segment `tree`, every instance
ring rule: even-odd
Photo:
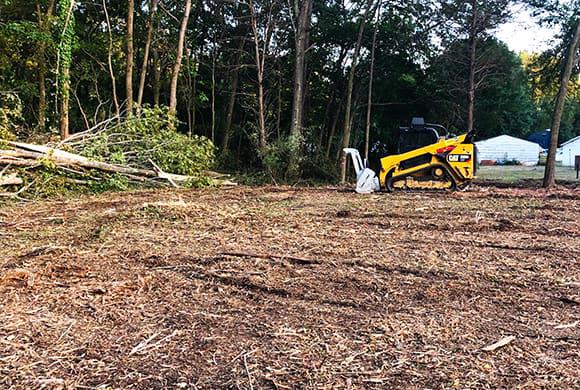
[[[111,25],[107,7],[106,0],[102,0],[102,6],[105,17],[107,27],[108,37],[108,46],[107,59],[109,75],[111,80],[111,86],[113,103],[115,107],[115,113],[118,119],[120,116],[120,107],[118,98],[117,93],[115,72],[113,66],[113,45],[114,45]]]
[[[127,5],[127,32],[126,39],[127,43],[126,64],[126,79],[125,77],[126,95],[127,111],[130,115],[133,109],[133,77],[134,57],[133,38],[134,10],[135,6],[134,4],[134,0],[128,0]]]
[[[186,31],[191,9],[191,0],[185,0],[184,13],[180,26],[177,45],[175,63],[171,79],[170,90],[170,97],[169,110],[170,114],[175,115],[177,110],[177,94],[178,82],[181,65],[183,54]]]
[[[38,120],[38,127],[41,131],[45,130],[46,122],[47,101],[46,86],[47,62],[46,53],[48,36],[50,36],[50,24],[54,10],[55,0],[49,0],[45,14],[43,13],[40,1],[36,2],[37,8],[38,20],[39,28],[43,35],[39,41],[38,46],[37,59],[38,57],[38,83],[39,87]]]
[[[289,176],[296,176],[298,172],[298,159],[301,145],[305,92],[305,58],[307,47],[312,8],[312,0],[295,0],[293,12],[297,20],[297,24],[292,17],[292,22],[294,31],[295,51],[295,61],[293,91],[292,112],[289,146],[290,159],[288,168]]]
[[[509,6],[512,0],[441,0],[441,15],[445,23],[441,24],[443,37],[447,45],[451,44],[460,39],[467,39],[466,54],[455,59],[466,63],[468,71],[465,83],[466,107],[466,114],[465,123],[468,132],[474,129],[474,109],[476,92],[480,84],[487,76],[493,67],[493,63],[486,63],[481,61],[482,56],[478,48],[479,43],[489,36],[490,31],[506,21],[510,17]]]
[[[155,22],[155,17],[157,10],[159,0],[150,0],[149,5],[150,16],[148,21],[146,42],[145,43],[143,58],[142,64],[140,72],[139,84],[137,97],[137,101],[138,107],[142,105],[143,96],[144,92],[147,73],[150,52],[154,28]]]
[[[478,138],[485,138],[503,134],[524,137],[532,131],[536,113],[526,75],[519,57],[508,49],[506,45],[491,37],[479,42],[480,55],[479,63],[491,64],[484,78],[479,79],[477,84],[478,98],[474,103],[474,116],[478,118]],[[467,49],[468,41],[457,41],[442,54],[433,59],[432,64],[428,70],[427,82],[424,94],[430,100],[428,116],[433,120],[463,131],[465,99],[463,94],[466,77],[469,71],[467,62],[457,61]]]
[[[369,143],[371,122],[372,102],[373,81],[376,43],[378,27],[375,25],[373,32],[373,36],[371,46],[371,56],[369,74],[368,90],[367,105],[366,124],[365,133],[364,154],[364,158],[367,162],[369,158]],[[379,4],[377,18],[377,20],[380,15],[380,6]]]
[[[58,71],[58,81],[60,105],[60,136],[63,140],[69,137],[70,133],[69,126],[69,111],[70,89],[70,70],[72,59],[73,46],[75,39],[75,17],[74,12],[75,4],[75,0],[59,0],[59,24],[61,28],[60,39],[58,47],[58,58],[59,62]]]
[[[255,4],[254,0],[246,0],[245,4],[248,9],[249,14],[248,16],[253,45],[253,54],[257,80],[257,103],[258,107],[257,116],[258,140],[258,148],[262,156],[266,152],[268,133],[266,121],[267,117],[266,86],[266,61],[270,54],[272,38],[274,33],[276,19],[275,18],[278,6],[277,0],[272,1],[266,4],[262,4],[262,8],[258,9]]]
[[[368,16],[371,11],[373,0],[368,0],[364,11],[360,18],[358,36],[354,51],[352,58],[352,62],[348,79],[345,102],[345,112],[343,126],[343,130],[342,145],[341,149],[349,147],[352,123],[351,111],[352,109],[352,98],[355,74],[359,56],[365,26]],[[340,153],[340,174],[341,182],[344,183],[346,179],[346,154],[341,152]]]
[[[227,151],[230,145],[231,131],[234,111],[239,80],[240,66],[240,61],[245,42],[245,37],[239,37],[239,45],[235,53],[234,53],[231,72],[231,90],[228,102],[226,115],[226,119],[223,130],[222,146],[222,150]]]
[[[555,158],[558,145],[558,138],[564,105],[573,68],[578,65],[580,58],[579,48],[580,42],[580,18],[576,17],[574,21],[575,26],[574,33],[569,43],[568,50],[566,54],[560,80],[560,86],[555,105],[553,114],[550,138],[550,142],[543,183],[544,188],[548,188],[555,185]]]
[[[21,104],[21,117],[13,127],[21,138],[36,131],[49,138],[49,121],[60,116],[63,132],[93,127],[100,122],[118,118],[126,97],[129,110],[132,97],[139,108],[150,103],[169,106],[181,133],[207,136],[220,143],[228,169],[266,170],[274,180],[304,178],[331,179],[347,172],[340,152],[344,146],[358,147],[370,161],[396,150],[397,129],[414,115],[424,114],[429,120],[464,129],[471,103],[471,115],[480,135],[493,135],[499,132],[523,136],[535,125],[549,127],[565,52],[572,34],[566,29],[565,39],[541,56],[549,64],[540,79],[549,83],[538,98],[530,93],[519,59],[504,46],[490,37],[491,28],[503,20],[502,0],[393,0],[372,18],[377,1],[309,0],[242,0],[235,2],[208,0],[195,9],[192,0],[108,0],[76,2],[67,14],[72,0],[0,0],[0,51],[9,55],[0,56],[0,91],[10,91]],[[559,138],[572,136],[580,121],[580,85],[571,81],[564,106]],[[549,11],[560,26],[572,14],[555,5]],[[580,66],[575,66],[570,80],[574,80]],[[65,33],[73,26],[72,41]],[[55,18],[49,18],[52,1]],[[469,56],[475,52],[475,67]],[[57,86],[54,94],[48,86]]]
[[[559,27],[562,31],[558,41],[554,42],[554,45],[532,61],[532,66],[540,69],[532,72],[532,81],[537,89],[549,96],[552,89],[557,89],[555,100],[551,113],[551,125],[550,142],[543,183],[544,189],[555,185],[555,160],[563,117],[566,105],[566,99],[570,86],[577,90],[580,85],[577,81],[571,85],[570,81],[573,75],[577,76],[580,72],[580,0],[574,0],[563,2],[556,0],[526,0],[538,18],[539,23],[555,27]]]

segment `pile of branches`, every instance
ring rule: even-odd
[[[203,137],[191,138],[178,133],[163,121],[163,113],[149,113],[144,116],[122,121],[111,119],[57,144],[42,145],[4,140],[0,140],[0,189],[0,197],[38,197],[55,192],[100,192],[98,190],[161,187],[187,187],[207,185],[235,185],[227,176],[207,169],[213,162],[213,144]]]

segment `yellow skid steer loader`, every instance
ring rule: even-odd
[[[373,170],[367,167],[368,162],[361,159],[358,149],[345,148],[344,152],[351,156],[357,177],[356,192],[361,193],[371,193],[382,189],[391,192],[399,188],[440,188],[454,190],[467,188],[475,176],[477,164],[476,150],[473,143],[474,137],[473,132],[457,136],[450,134],[443,126],[425,123],[424,118],[413,118],[411,125],[400,129],[399,148],[399,154],[384,157],[380,159],[380,171],[378,177]]]

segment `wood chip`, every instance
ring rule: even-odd
[[[575,322],[567,324],[562,324],[554,327],[554,329],[567,329],[576,327],[579,323],[580,325],[580,321],[575,321]]]
[[[515,336],[508,336],[501,339],[497,342],[487,346],[483,347],[482,350],[485,351],[490,352],[507,345],[513,341],[515,340]]]

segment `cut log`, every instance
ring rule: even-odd
[[[16,185],[20,185],[24,183],[22,179],[18,177],[16,173],[11,173],[13,174],[4,175],[0,175],[0,186]]]
[[[169,182],[172,186],[177,187],[191,180],[191,176],[176,174],[165,172],[152,161],[150,161],[154,169],[139,168],[91,160],[86,157],[59,149],[41,145],[19,142],[14,142],[8,141],[7,144],[14,149],[6,150],[0,150],[0,165],[7,166],[9,165],[19,167],[32,167],[40,165],[44,159],[53,162],[56,166],[63,167],[92,169],[112,173],[118,173],[134,179],[139,177],[147,180],[154,179],[161,179]],[[233,186],[238,184],[228,179],[229,175],[219,173],[211,171],[204,171],[201,173],[213,179],[214,185],[225,186]]]
[[[57,159],[62,159],[70,161],[76,161],[83,162],[90,161],[85,157],[80,155],[67,152],[62,150],[41,145],[32,144],[19,142],[13,142],[9,141],[8,145],[12,146],[17,149],[33,152],[48,156],[53,157]]]

